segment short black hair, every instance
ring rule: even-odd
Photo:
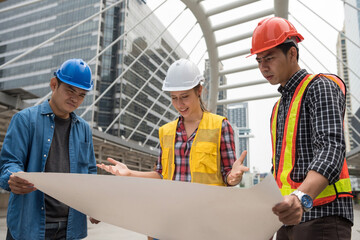
[[[55,79],[56,77],[58,84],[58,88],[62,82],[56,75]]]
[[[289,51],[291,47],[295,47],[297,51],[297,62],[299,59],[299,50],[295,43],[293,42],[286,42],[288,43],[283,43],[279,45],[278,45],[274,48],[277,48],[281,50],[284,53],[285,57],[288,51]]]

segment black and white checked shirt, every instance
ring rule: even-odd
[[[322,76],[312,81],[307,88],[302,100],[302,106],[300,110],[300,117],[298,126],[296,150],[296,161],[291,176],[292,180],[296,182],[303,182],[308,171],[313,170],[321,174],[327,178],[331,184],[335,183],[338,179],[343,165],[343,160],[345,156],[345,143],[343,125],[343,118],[345,110],[345,97],[336,83]],[[296,88],[303,78],[309,73],[303,68],[293,75],[285,85],[284,87],[280,86],[278,90],[282,95],[278,111],[277,122],[276,157],[276,170],[278,168],[284,129],[284,125],[291,100]],[[322,217],[334,215],[341,216],[353,222],[353,213],[352,198],[346,197],[344,198],[339,198],[332,202],[324,205],[315,207],[309,212],[303,214],[302,222],[304,222]]]

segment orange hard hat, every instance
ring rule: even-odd
[[[250,56],[270,49],[284,42],[288,39],[295,39],[296,43],[300,42],[304,39],[302,35],[298,33],[294,26],[287,20],[283,18],[277,17],[271,17],[263,20],[259,22],[253,33],[252,40],[252,47],[250,51],[251,52]]]

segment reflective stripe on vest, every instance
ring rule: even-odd
[[[202,119],[199,124],[198,129],[192,144],[190,152],[189,164],[191,175],[191,182],[201,183],[211,185],[225,186],[221,172],[221,162],[220,147],[222,123],[225,118],[221,116],[206,112],[204,112]],[[178,120],[166,124],[159,129],[159,135],[162,152],[161,158],[163,179],[173,180],[175,168],[174,159],[174,150],[176,131]]]
[[[280,100],[274,105],[271,121],[272,146],[273,154],[273,164],[274,168],[273,175],[283,196],[288,195],[298,188],[302,183],[293,181],[290,176],[295,163],[296,151],[296,141],[298,126],[300,107],[301,109],[302,98],[306,89],[309,84],[317,75],[307,75],[297,87],[291,101],[287,115],[285,124],[280,159],[278,169],[276,169],[275,157],[276,151],[276,139],[277,117]],[[351,197],[351,185],[346,160],[345,158],[340,176],[340,180],[335,183],[336,184],[329,185],[320,193],[314,201],[315,206],[328,203],[334,200],[338,197]],[[345,85],[339,78],[333,75],[327,75],[319,74],[337,83],[341,90],[345,94]]]

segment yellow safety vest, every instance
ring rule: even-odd
[[[298,188],[302,183],[293,181],[290,175],[293,169],[296,159],[296,141],[298,126],[300,107],[301,109],[302,98],[306,89],[309,84],[317,75],[307,75],[297,87],[291,101],[287,115],[285,124],[280,159],[278,169],[276,169],[275,159],[276,149],[276,139],[277,117],[280,99],[277,102],[274,107],[271,119],[271,127],[273,158],[274,173],[273,175],[283,196],[288,195]],[[340,178],[336,183],[329,185],[320,193],[314,201],[314,206],[322,205],[331,202],[340,197],[352,197],[351,192],[351,185],[346,160],[344,158],[344,163],[341,171]],[[324,76],[338,84],[344,95],[346,94],[345,90],[345,86],[341,79],[334,75],[330,75],[318,74]]]
[[[190,152],[189,164],[191,175],[191,182],[201,183],[211,185],[225,186],[221,172],[221,162],[220,147],[222,123],[225,118],[208,112],[204,112],[202,119],[199,124],[197,132],[192,144]],[[162,152],[161,159],[163,180],[164,179],[172,180],[174,175],[175,166],[174,161],[174,151],[176,131],[178,120],[176,120],[160,127],[159,131],[159,135]]]

